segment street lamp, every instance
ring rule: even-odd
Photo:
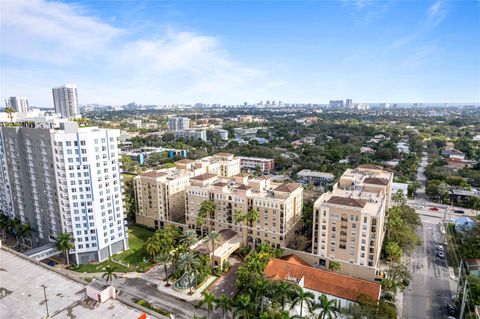
[[[49,316],[48,301],[46,293],[46,288],[47,288],[43,283],[41,287],[43,288],[44,294],[44,300],[46,308],[46,314],[47,314],[46,318],[49,318]]]

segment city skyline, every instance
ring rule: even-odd
[[[123,104],[133,101],[143,104],[219,103],[239,104],[244,101],[281,100],[285,102],[326,103],[330,100],[352,98],[354,102],[478,103],[480,99],[479,41],[478,2],[424,1],[420,2],[374,1],[284,2],[276,4],[245,2],[224,3],[162,2],[57,2],[38,0],[3,2],[1,8],[2,21],[1,43],[2,79],[2,100],[11,96],[27,96],[32,106],[54,107],[50,89],[64,83],[77,83],[79,90],[79,103]]]

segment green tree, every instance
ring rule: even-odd
[[[157,236],[153,236],[149,238],[148,238],[145,243],[145,250],[147,253],[148,254],[153,257],[154,261],[156,258],[156,256],[159,252],[160,254],[161,249],[159,241],[159,239]]]
[[[387,243],[385,247],[385,251],[387,256],[387,260],[392,263],[393,262],[397,262],[401,258],[403,251],[402,253],[402,249],[397,242],[393,241],[391,241]]]
[[[328,298],[326,295],[322,294],[319,299],[320,302],[314,305],[314,309],[316,310],[320,310],[318,318],[321,319],[331,319],[336,318],[337,314],[339,313],[339,309],[335,300],[328,300]]]
[[[222,237],[220,233],[216,231],[210,231],[206,236],[206,241],[209,252],[209,256],[211,260],[211,266],[213,270],[213,266],[214,268],[213,254],[217,245],[219,245],[222,241]]]
[[[169,277],[168,272],[168,264],[173,262],[174,259],[172,254],[168,253],[169,252],[165,252],[160,255],[159,256],[158,260],[164,267],[165,276],[166,284],[169,285],[169,280],[168,282]]]
[[[0,229],[2,234],[2,238],[6,239],[7,237],[7,233],[9,230],[9,217],[5,214],[2,212],[0,212]]]
[[[192,293],[193,279],[198,272],[201,266],[200,261],[198,257],[195,253],[190,252],[186,252],[179,257],[178,264],[178,269],[183,272],[188,274],[189,278],[190,293]]]
[[[329,261],[328,265],[328,269],[332,271],[338,272],[341,271],[342,267],[341,263],[336,261]]]
[[[216,304],[216,299],[214,294],[209,292],[204,292],[206,291],[202,292],[203,298],[199,303],[200,308],[201,307],[204,305],[208,306],[207,307],[207,318],[209,319],[211,318],[211,314],[213,311]]]
[[[105,279],[107,283],[111,283],[115,277],[116,280],[117,276],[115,273],[116,267],[111,265],[107,265],[104,269],[104,274],[102,275],[102,279]]]
[[[200,210],[199,211],[199,215],[203,216],[205,219],[209,220],[214,218],[214,216],[213,216],[215,212],[216,206],[215,202],[211,200],[204,200],[201,204]],[[208,227],[210,230],[210,223],[208,223]],[[202,231],[202,235],[203,237],[203,233]]]
[[[292,309],[299,304],[300,308],[300,319],[303,318],[303,310],[304,304],[306,305],[308,309],[311,309],[314,304],[315,297],[312,292],[307,292],[302,289],[298,289],[294,294],[291,307]]]
[[[65,233],[60,234],[57,244],[57,248],[64,253],[67,262],[67,266],[69,266],[69,256],[68,252],[75,247],[73,241],[74,241],[73,236],[69,233],[65,232]]]
[[[294,289],[292,285],[288,282],[281,280],[277,280],[279,281],[275,281],[274,287],[275,297],[275,301],[280,305],[282,310],[285,310],[286,305],[290,302],[294,292]]]
[[[233,309],[232,300],[222,293],[220,297],[217,299],[216,304],[216,309],[221,308],[222,310],[223,315],[223,319],[225,319],[228,314],[229,316],[230,311]]]
[[[253,234],[253,224],[258,220],[259,216],[259,214],[257,210],[255,209],[250,209],[245,216],[245,220],[248,224],[250,229],[249,232],[252,234]],[[255,240],[252,235],[252,240],[255,248]]]
[[[244,237],[244,230],[243,232],[244,223],[246,220],[246,218],[247,214],[241,211],[235,211],[233,215],[233,219],[235,223],[239,224],[240,228],[240,231],[242,235],[242,242],[245,242]]]
[[[11,107],[6,107],[4,110],[7,114],[10,119],[11,123],[13,123],[13,113],[17,113],[16,112],[15,108]]]
[[[255,306],[252,302],[249,295],[239,295],[236,299],[234,305],[234,310],[233,312],[234,318],[239,318],[246,319],[253,318],[253,314],[255,307]]]
[[[192,229],[189,229],[182,233],[182,234],[180,237],[180,244],[181,244],[188,248],[189,247],[194,244],[197,240],[197,236],[196,231]]]

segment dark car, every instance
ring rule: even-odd
[[[431,207],[430,210],[433,211],[437,211],[440,210],[436,207]]]
[[[463,214],[466,212],[462,210],[454,210],[455,213],[459,214]]]
[[[455,307],[451,305],[447,305],[447,307],[448,315],[453,316],[455,316],[457,311],[456,307]]]

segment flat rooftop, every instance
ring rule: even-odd
[[[79,318],[102,318],[137,318],[143,313],[138,310],[127,306],[116,300],[109,300],[104,303],[98,303],[86,297],[85,288],[82,284],[70,280],[57,273],[0,248],[0,318],[26,318],[30,319],[37,318],[45,318],[46,312],[44,301],[44,293],[42,285],[48,286],[46,290],[50,317],[70,319]]]

